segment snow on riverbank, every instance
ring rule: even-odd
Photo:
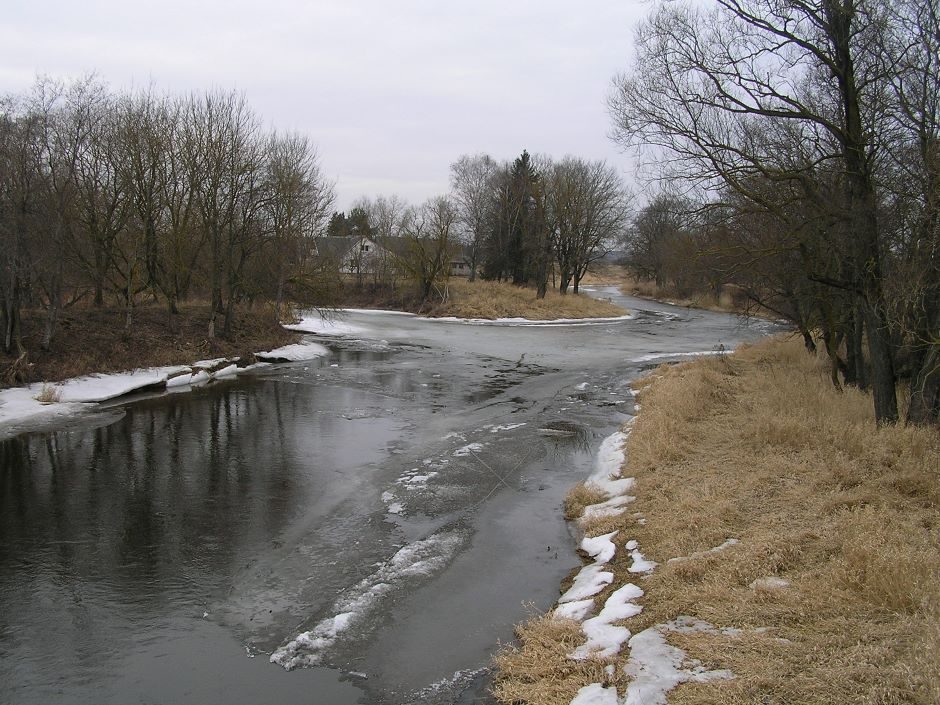
[[[567,619],[579,622],[586,641],[567,655],[573,661],[614,658],[626,645],[630,652],[622,671],[631,679],[621,701],[616,688],[602,683],[592,683],[579,689],[570,705],[666,705],[668,691],[683,682],[735,678],[730,671],[710,671],[665,640],[668,632],[715,631],[713,625],[688,617],[680,617],[668,623],[656,625],[634,635],[622,622],[640,613],[643,608],[636,602],[645,595],[643,589],[630,581],[620,585],[609,595],[596,616],[590,616],[595,609],[595,597],[616,583],[616,576],[608,567],[618,550],[614,540],[620,532],[616,531],[599,536],[585,536],[580,543],[581,550],[594,559],[594,563],[584,566],[575,578],[571,586],[560,598],[552,614],[555,619]],[[634,487],[634,479],[621,477],[621,468],[625,460],[624,446],[629,433],[617,432],[603,441],[595,459],[594,471],[585,483],[588,487],[601,491],[606,498],[600,503],[586,507],[581,519],[582,524],[591,517],[618,515],[633,498],[625,494]],[[645,558],[634,539],[622,544],[632,560],[627,573],[634,575],[649,574],[658,564]],[[711,551],[719,552],[736,544],[733,538]]]
[[[294,331],[332,337],[348,337],[364,334],[368,329],[334,318],[325,318],[318,314],[302,316],[298,323],[282,324],[284,328]]]
[[[26,386],[0,390],[0,427],[15,423],[43,421],[74,416],[86,411],[93,405],[118,398],[135,392],[164,389],[176,392],[204,385],[212,380],[230,377],[265,366],[271,362],[303,361],[329,355],[329,348],[314,342],[303,342],[255,354],[261,362],[243,367],[238,366],[237,361],[224,358],[197,361],[190,365],[182,365],[148,368],[116,373],[86,375],[56,383],[37,383]]]
[[[734,350],[730,348],[727,349],[722,346],[718,349],[706,351],[684,352],[662,353],[654,353],[632,358],[631,362],[638,363],[648,362],[661,359],[682,358],[687,357],[698,358],[696,357],[719,356],[728,354]]]

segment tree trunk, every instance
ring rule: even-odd
[[[911,384],[911,395],[907,418],[908,423],[917,425],[936,424],[940,421],[940,345],[932,343],[921,357],[920,363]]]

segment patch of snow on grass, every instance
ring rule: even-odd
[[[608,564],[613,558],[616,551],[616,547],[612,540],[617,535],[618,531],[614,531],[610,533],[595,537],[585,537],[582,541],[580,546],[583,551],[594,558],[597,564]]]
[[[593,470],[585,485],[602,490],[612,496],[623,494],[631,489],[635,483],[634,478],[621,478],[621,468],[625,460],[623,446],[629,434],[619,431],[604,439],[595,458]]]
[[[641,552],[637,550],[633,550],[631,553],[631,557],[633,562],[628,571],[635,574],[652,572],[658,563],[646,559]]]
[[[603,502],[587,506],[584,511],[580,520],[583,523],[591,519],[596,518],[610,517],[619,515],[626,511],[626,505],[635,500],[635,497],[631,496],[621,495],[612,498]]]
[[[767,576],[755,580],[748,586],[752,589],[756,590],[771,591],[785,589],[790,587],[791,583],[785,579],[775,576]]]
[[[642,607],[633,602],[644,594],[642,589],[632,583],[628,583],[612,593],[606,602],[604,607],[597,616],[586,620],[582,624],[582,630],[587,638],[586,643],[575,649],[568,657],[579,661],[591,658],[608,658],[617,654],[622,644],[630,639],[631,633],[628,628],[612,624],[634,616],[642,612]]]
[[[593,610],[595,602],[593,598],[583,600],[568,602],[558,605],[553,612],[553,617],[557,619],[570,619],[581,623],[588,615]]]
[[[598,683],[594,683],[581,688],[569,705],[619,705],[619,702],[616,688],[612,687],[607,688]]]
[[[375,572],[352,587],[332,607],[333,615],[321,620],[313,628],[298,635],[274,651],[269,660],[289,670],[299,667],[308,667],[320,663],[324,655],[346,632],[360,624],[382,607],[382,602],[396,592],[407,587],[413,579],[428,577],[442,570],[466,542],[466,535],[453,531],[440,533],[403,547]]]
[[[227,360],[227,358],[215,358],[213,359],[201,360],[194,363],[192,365],[193,368],[207,369],[215,367],[219,365]]]
[[[593,596],[602,591],[605,587],[613,582],[614,574],[604,570],[604,566],[599,564],[592,564],[583,567],[579,572],[570,588],[558,600],[559,604],[576,601],[581,601]]]
[[[664,631],[706,631],[711,625],[704,623],[691,626],[688,618],[680,618],[672,622],[649,628],[633,636],[629,641],[630,657],[623,671],[632,679],[627,688],[624,705],[667,705],[667,692],[681,683],[693,681],[698,682],[720,679],[731,679],[735,676],[728,670],[707,670],[696,660],[688,660],[684,651],[666,642]]]
[[[635,319],[634,314],[626,314],[621,316],[611,317],[587,318],[532,319],[517,317],[507,317],[492,319],[468,318],[460,318],[451,316],[429,318],[425,320],[436,322],[447,323],[457,323],[467,325],[520,327],[524,326],[541,327],[564,326],[583,326],[607,324]]]

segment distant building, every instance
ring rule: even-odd
[[[315,256],[330,262],[342,273],[351,274],[361,274],[374,272],[378,264],[386,254],[381,246],[366,236],[322,236],[315,239]]]

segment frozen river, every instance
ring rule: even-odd
[[[318,705],[480,702],[486,668],[498,642],[512,639],[512,625],[555,602],[559,580],[580,563],[559,506],[567,489],[588,474],[598,444],[634,413],[629,381],[667,355],[709,352],[763,335],[770,326],[716,313],[686,310],[621,296],[612,288],[595,294],[610,297],[634,313],[632,319],[587,325],[476,325],[378,313],[348,313],[341,319],[348,336],[327,340],[330,356],[275,367],[185,393],[125,399],[44,433],[23,434],[0,443],[0,703],[158,703]]]

